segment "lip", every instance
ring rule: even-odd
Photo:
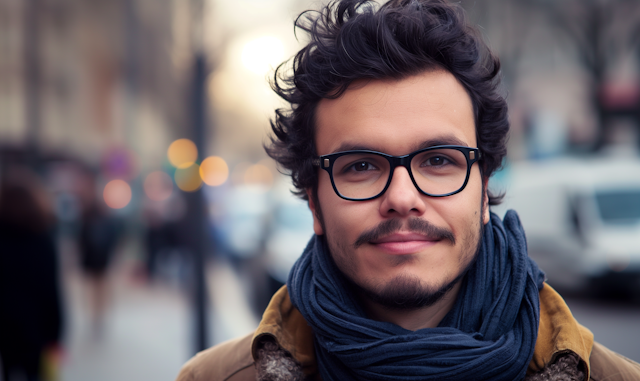
[[[417,253],[436,244],[439,240],[428,237],[424,235],[413,233],[395,233],[370,242],[370,243],[388,254],[395,255],[405,255]]]

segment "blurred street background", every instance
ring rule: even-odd
[[[313,232],[307,204],[290,195],[291,185],[264,152],[274,108],[286,106],[268,87],[275,67],[295,54],[305,43],[305,35],[294,36],[293,21],[302,10],[320,8],[322,0],[0,0],[0,325],[9,332],[0,348],[1,363],[7,364],[22,355],[47,380],[81,381],[90,380],[174,380],[182,364],[199,350],[255,329],[271,295],[285,282],[289,270]],[[464,0],[460,2],[501,61],[512,126],[508,158],[489,186],[496,192],[506,192],[505,202],[493,210],[502,215],[509,207],[518,210],[527,234],[530,254],[548,275],[549,283],[562,292],[577,319],[593,331],[596,340],[636,361],[640,361],[640,6],[639,0]],[[15,372],[4,380],[0,371],[0,381],[28,380],[23,372]]]

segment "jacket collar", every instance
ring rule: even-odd
[[[593,345],[593,335],[590,331],[575,320],[565,302],[559,294],[546,283],[540,293],[540,322],[538,336],[533,357],[529,365],[528,374],[536,373],[555,361],[560,355],[572,352],[578,355],[583,366],[586,376],[585,381],[590,378],[589,359]],[[313,344],[313,331],[296,308],[291,303],[287,289],[284,285],[273,297],[269,305],[265,311],[261,322],[253,337],[251,351],[253,358],[257,361],[257,352],[260,341],[267,338],[274,340],[279,346],[287,351],[299,362],[307,376],[315,374],[317,370]]]
[[[254,334],[252,342],[251,352],[254,360],[258,359],[257,353],[260,341],[267,338],[273,339],[282,348],[289,352],[301,365],[305,375],[315,374],[317,369],[313,344],[313,331],[301,314],[291,303],[286,286],[282,286],[274,295],[264,313],[260,324]]]
[[[551,287],[546,282],[540,293],[540,321],[538,335],[533,357],[529,365],[528,374],[540,371],[547,365],[555,362],[558,356],[570,352],[577,354],[581,361],[586,379],[589,380],[590,374],[589,360],[594,341],[594,336],[587,328],[581,325],[575,320],[563,298]]]

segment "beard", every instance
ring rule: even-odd
[[[434,305],[438,302],[465,276],[468,271],[474,264],[481,247],[481,239],[479,239],[472,258],[464,269],[453,279],[438,286],[432,286],[424,284],[419,277],[404,275],[400,275],[383,285],[376,287],[371,287],[361,286],[354,281],[346,274],[339,269],[349,289],[356,295],[362,295],[371,301],[389,310],[396,310],[403,311],[414,310]]]
[[[438,285],[428,285],[417,276],[401,274],[383,284],[379,283],[360,284],[354,280],[357,269],[355,263],[348,259],[336,264],[336,252],[341,253],[341,258],[353,258],[349,253],[365,243],[382,236],[396,232],[403,226],[403,222],[397,219],[385,221],[370,230],[363,232],[352,246],[344,245],[331,240],[327,235],[327,231],[322,219],[320,219],[325,233],[323,238],[331,253],[330,258],[343,279],[345,286],[356,296],[361,296],[389,310],[404,311],[414,310],[435,305],[462,279],[474,264],[482,246],[482,238],[484,229],[483,218],[485,206],[482,202],[478,228],[474,237],[473,230],[468,232],[462,257],[469,260],[453,279],[449,279]],[[427,221],[416,218],[407,220],[408,229],[413,232],[426,234],[432,237],[447,241],[453,246],[456,242],[456,238],[452,232],[446,229],[435,226]],[[397,257],[395,266],[412,260],[412,257]]]

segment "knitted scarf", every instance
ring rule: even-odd
[[[508,211],[503,221],[493,213],[483,232],[481,248],[474,264],[465,276],[455,304],[438,327],[411,331],[391,323],[368,319],[354,297],[344,285],[342,276],[336,268],[322,238],[314,236],[290,273],[288,281],[288,288],[293,305],[299,310],[313,330],[315,337],[315,350],[320,373],[324,381],[373,380],[395,381],[410,380],[522,380],[532,357],[537,337],[539,320],[539,290],[543,287],[544,275],[527,255],[526,239],[517,214],[513,211]]]

